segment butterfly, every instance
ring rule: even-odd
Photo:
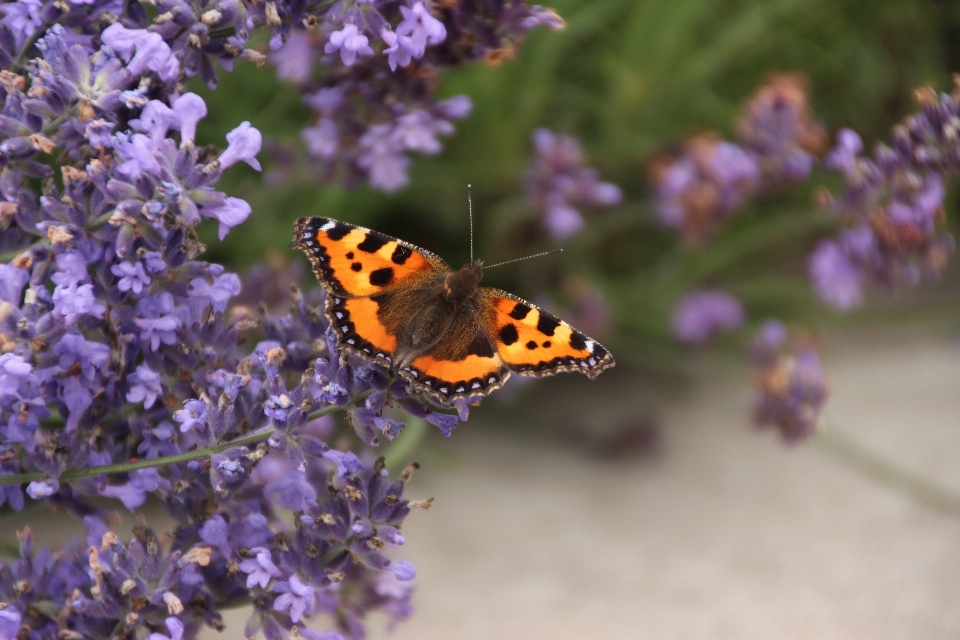
[[[479,286],[483,271],[483,261],[473,261],[455,272],[436,254],[376,231],[324,217],[299,218],[291,247],[304,251],[326,292],[325,313],[336,335],[338,347],[369,362],[381,363],[408,380],[414,391],[426,395],[446,408],[459,399],[475,400],[502,386],[513,372],[527,376],[542,377],[565,371],[578,371],[592,378],[616,363],[608,350],[561,320],[526,301],[505,291]]]

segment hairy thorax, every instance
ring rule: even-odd
[[[450,271],[432,288],[419,307],[411,314],[398,339],[395,367],[405,366],[421,355],[429,351],[440,342],[457,316],[466,310],[471,310],[476,303],[479,295],[479,283],[482,276],[482,264],[478,261],[467,265],[458,271]]]

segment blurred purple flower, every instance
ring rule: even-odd
[[[812,435],[818,427],[821,412],[828,396],[828,385],[821,369],[816,351],[807,344],[792,349],[787,342],[787,336],[781,324],[771,321],[763,326],[751,349],[751,356],[758,369],[757,376],[759,391],[754,407],[754,421],[760,428],[776,427],[786,441],[795,441]]]
[[[283,80],[299,84],[306,82],[310,78],[314,59],[316,55],[311,37],[305,33],[293,32],[281,48],[270,54],[270,61],[277,66],[277,75]]]
[[[701,290],[690,293],[681,298],[675,307],[671,317],[671,324],[674,335],[679,341],[694,345],[703,345],[715,334],[740,328],[746,319],[744,309],[738,300],[729,294],[721,291],[705,291]]]
[[[753,154],[762,175],[762,189],[769,190],[794,182],[806,180],[817,158],[827,144],[825,131],[813,115],[807,97],[809,81],[801,74],[774,74],[748,101],[738,127],[739,145]]]
[[[540,214],[543,224],[553,238],[566,239],[580,232],[585,224],[580,208],[611,207],[619,204],[621,197],[620,189],[616,185],[599,181],[595,170],[584,167],[582,153],[579,143],[572,137],[556,134],[546,129],[537,129],[532,138],[537,154],[526,174],[526,197]]]
[[[701,243],[712,235],[755,192],[761,171],[754,157],[736,145],[707,136],[699,136],[688,141],[685,154],[677,158],[655,162],[651,170],[656,189],[655,209],[662,223],[680,232],[688,242]]]
[[[809,274],[815,289],[822,299],[837,309],[846,310],[860,305],[863,300],[863,282],[865,275],[863,269],[849,258],[839,243],[833,240],[824,240],[819,243],[809,259]]]

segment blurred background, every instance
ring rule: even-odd
[[[658,168],[687,153],[690,138],[734,139],[748,100],[776,73],[796,74],[823,142],[810,153],[822,158],[841,127],[856,129],[867,148],[889,139],[892,125],[918,109],[913,90],[927,84],[950,92],[952,72],[960,72],[960,6],[944,1],[864,0],[559,0],[551,4],[568,24],[563,31],[533,30],[512,57],[444,71],[439,97],[468,94],[474,105],[436,156],[414,158],[407,188],[387,194],[362,184],[350,189],[324,180],[311,164],[299,135],[315,118],[295,85],[279,80],[272,66],[237,65],[214,92],[195,84],[210,108],[199,142],[217,142],[240,121],[248,120],[265,134],[264,174],[240,168],[222,178],[223,190],[250,201],[254,212],[241,230],[219,243],[214,226],[205,229],[210,258],[243,273],[258,269],[267,296],[294,281],[307,290],[316,286],[303,257],[287,249],[296,217],[320,214],[377,229],[436,252],[456,269],[470,257],[466,185],[473,184],[476,254],[491,263],[562,246],[565,253],[486,272],[483,284],[501,287],[547,307],[610,348],[619,364],[593,382],[571,375],[509,386],[489,398],[449,440],[413,425],[394,442],[395,458],[415,458],[425,465],[412,489],[438,498],[431,511],[411,517],[407,549],[419,571],[416,615],[397,630],[397,637],[606,638],[944,638],[960,636],[960,471],[955,461],[960,450],[960,278],[954,259],[936,281],[894,291],[867,287],[866,304],[842,313],[821,302],[808,281],[808,257],[819,241],[840,229],[840,220],[817,203],[821,189],[841,190],[842,178],[815,166],[809,178],[747,197],[721,226],[694,241],[663,225],[657,210]],[[773,316],[820,351],[830,394],[817,438],[788,446],[750,430],[753,375],[743,356],[756,327]],[[577,209],[587,224],[573,232],[556,233],[537,201],[534,133],[543,127],[582,144],[582,163],[623,195]],[[743,317],[726,332],[694,347],[677,340],[671,318],[684,294],[701,288],[726,290],[742,304]],[[948,184],[943,227],[957,231],[956,187]]]

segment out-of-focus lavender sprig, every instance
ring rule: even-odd
[[[761,326],[750,348],[749,356],[756,369],[758,393],[754,405],[754,420],[759,428],[777,428],[786,441],[797,441],[813,435],[818,428],[821,412],[829,394],[828,384],[820,366],[818,354],[811,344],[804,342],[792,344],[784,324],[771,319]]]
[[[611,207],[620,203],[622,196],[621,190],[615,184],[598,180],[598,171],[584,166],[583,155],[579,142],[572,137],[555,133],[547,129],[539,129],[531,136],[536,155],[526,173],[526,196],[541,217],[542,223],[552,237],[562,240],[577,234],[584,228],[585,222],[581,210],[586,208]]]
[[[679,300],[672,313],[671,324],[674,335],[679,341],[691,345],[702,346],[713,336],[718,333],[732,331],[741,327],[747,318],[740,302],[734,297],[726,292],[714,290],[698,290],[685,295]]]
[[[807,100],[807,83],[803,77],[795,74],[774,75],[747,102],[738,127],[738,141],[729,142],[712,135],[699,135],[688,140],[683,153],[676,157],[655,160],[650,171],[655,187],[655,210],[662,224],[678,231],[689,243],[698,244],[713,236],[723,224],[757,194],[774,190],[806,179],[823,147],[824,131],[813,116]]]
[[[5,66],[0,75],[0,322],[0,505],[20,511],[28,500],[45,502],[84,520],[87,542],[56,553],[34,549],[28,533],[23,534],[20,560],[0,564],[0,625],[5,635],[103,637],[195,638],[201,626],[220,627],[220,607],[252,600],[257,613],[251,623],[272,639],[292,633],[322,638],[302,624],[317,614],[329,614],[343,634],[363,637],[362,617],[373,608],[401,617],[408,613],[412,566],[388,560],[383,552],[404,542],[398,527],[413,505],[401,497],[407,474],[391,484],[381,465],[364,464],[355,454],[329,449],[321,417],[343,409],[366,444],[397,436],[403,424],[382,414],[385,406],[397,405],[450,433],[458,416],[434,412],[381,369],[339,357],[318,298],[311,304],[294,288],[286,314],[230,306],[242,287],[238,276],[199,258],[204,249],[193,228],[204,219],[217,220],[221,238],[251,213],[249,205],[214,188],[223,171],[240,162],[259,170],[260,133],[246,122],[230,132],[219,155],[193,144],[207,107],[199,96],[181,90],[193,60],[202,73],[208,55],[201,25],[238,17],[245,5],[224,3],[200,16],[191,3],[157,3],[162,13],[147,31],[137,3],[80,2],[68,16],[58,4],[35,1],[4,9],[0,33]],[[126,544],[108,529],[104,498],[135,512],[152,496],[176,523],[172,536],[161,538],[142,526]],[[323,527],[284,534],[283,511],[308,512],[344,534],[337,538]],[[252,353],[242,342],[261,331]],[[242,570],[252,559],[261,564],[260,572]],[[331,498],[319,497],[315,488],[326,483]]]
[[[848,226],[835,238],[822,241],[809,258],[809,272],[815,288],[825,302],[838,309],[847,309],[860,305],[864,299],[863,286],[868,279],[890,290],[900,283],[911,285],[924,278],[936,277],[945,266],[949,254],[954,248],[954,239],[942,229],[946,178],[960,173],[960,91],[960,87],[951,94],[936,94],[931,88],[917,92],[922,109],[895,127],[891,146],[877,145],[870,157],[862,156],[863,145],[859,136],[848,128],[839,132],[836,146],[826,158],[827,167],[842,174],[846,184],[840,196],[824,194],[825,203],[840,215]]]
[[[293,20],[285,44],[271,55],[281,77],[302,86],[306,103],[316,113],[316,121],[301,134],[312,158],[320,163],[323,177],[350,185],[362,180],[381,190],[393,192],[407,185],[411,152],[434,156],[443,149],[438,137],[453,134],[452,121],[467,117],[472,106],[467,95],[438,101],[434,96],[441,69],[482,59],[492,63],[509,55],[530,29],[542,25],[557,29],[564,26],[556,12],[515,0],[487,2],[432,3],[428,0],[402,2],[337,0],[322,19],[316,14],[305,32],[299,22]]]

